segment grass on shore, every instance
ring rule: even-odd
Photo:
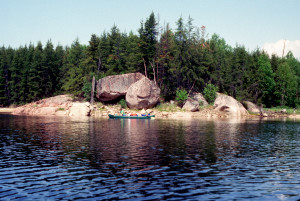
[[[156,109],[161,112],[174,112],[183,111],[182,109],[175,104],[165,103],[161,103],[157,105],[154,109]]]
[[[280,113],[285,110],[286,110],[286,113],[290,115],[293,114],[300,114],[300,109],[298,108],[293,108],[278,106],[279,107],[268,108],[264,108],[265,111],[268,111],[276,113]]]

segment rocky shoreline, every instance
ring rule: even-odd
[[[72,95],[60,95],[53,97],[49,98],[30,103],[20,107],[14,108],[0,108],[0,113],[9,113],[15,115],[45,116],[75,116],[79,117],[84,116],[91,116],[104,118],[108,118],[108,114],[119,114],[120,110],[120,104],[110,105],[105,105],[101,103],[97,103],[92,105],[88,102],[83,102],[75,101]],[[227,107],[223,106],[218,110],[218,103],[213,106],[206,106],[201,108],[195,112],[189,112],[182,109],[177,106],[173,103],[165,103],[166,109],[153,108],[149,110],[156,115],[156,118],[186,119],[201,118],[233,118],[232,113],[226,111]],[[290,118],[300,118],[300,114],[289,114],[282,112],[268,112],[264,112],[264,117],[258,114],[254,114],[244,113],[242,115],[234,116],[237,118],[279,118],[283,117]],[[124,109],[128,113],[134,113],[141,114],[142,110],[132,109]],[[221,99],[227,98],[220,95]]]

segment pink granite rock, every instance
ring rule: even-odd
[[[145,109],[150,108],[156,105],[159,100],[160,94],[160,90],[158,86],[152,81],[145,77],[144,77],[130,86],[128,89],[126,96],[126,102],[128,107],[132,109]]]
[[[125,96],[127,92],[129,87],[134,83],[145,77],[145,76],[140,73],[130,73],[128,74],[118,75],[108,76],[99,80],[97,83],[96,92],[97,92],[96,97],[101,101],[111,101],[119,98],[120,97]]]

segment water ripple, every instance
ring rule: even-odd
[[[105,119],[72,119],[56,117],[39,118],[29,117],[14,117],[4,118],[0,116],[0,183],[0,200],[294,200],[300,200],[300,149],[299,122],[259,122],[251,121],[233,123],[226,121],[162,121],[158,120],[134,121],[112,121]]]

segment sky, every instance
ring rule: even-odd
[[[176,28],[176,22],[181,17],[187,22],[189,16],[194,19],[193,24],[196,27],[206,26],[206,30],[209,37],[215,33],[224,38],[227,43],[233,47],[237,45],[244,45],[249,52],[259,48],[271,53],[276,53],[282,57],[283,47],[285,43],[285,53],[291,50],[296,58],[300,59],[300,11],[300,0],[149,0],[30,0],[0,0],[0,46],[17,48],[30,43],[36,44],[40,40],[44,45],[50,38],[54,45],[70,46],[77,37],[82,44],[87,44],[92,34],[101,35],[104,31],[109,32],[114,24],[123,32],[129,33],[132,30],[136,35],[142,20],[146,20],[152,12],[159,18],[160,26],[164,26],[167,22],[174,31]]]

